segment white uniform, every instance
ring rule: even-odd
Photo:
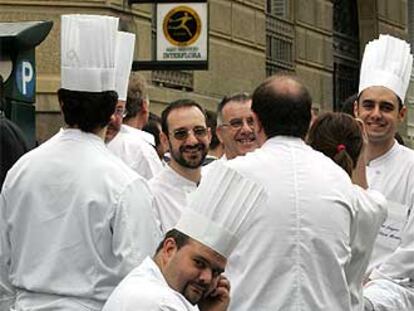
[[[143,137],[142,131],[123,124],[120,131],[107,145],[107,146],[114,154],[122,159],[126,164],[143,177],[148,180],[155,176],[162,170],[163,166],[153,146],[150,145]]]
[[[197,184],[194,182],[184,177],[179,174],[169,166],[165,166],[162,172],[149,181],[149,186],[155,198],[155,203],[156,209],[161,225],[164,234],[174,227],[178,220],[184,207],[187,205],[192,195],[197,188]]]
[[[230,310],[240,311],[309,310],[351,310],[353,306],[350,284],[355,280],[348,281],[349,269],[354,235],[352,231],[357,213],[354,208],[357,204],[355,190],[347,174],[332,161],[320,153],[313,150],[300,139],[289,137],[275,137],[268,140],[261,148],[226,163],[244,175],[256,181],[267,189],[269,199],[264,206],[258,206],[241,231],[240,242],[229,259],[226,272],[232,284],[232,295]]]
[[[365,282],[367,277],[366,273],[371,257],[377,235],[381,226],[387,218],[387,202],[382,194],[374,190],[365,190],[355,184],[354,186],[357,202],[355,209],[355,215],[351,230],[351,260],[345,270],[350,289],[352,309],[353,311],[362,310],[363,304],[363,293],[361,285]]]
[[[228,161],[226,155],[224,154],[218,159],[213,161],[206,165],[202,166],[202,176],[204,177],[219,163],[223,163],[227,161]]]
[[[367,175],[369,188],[381,192],[386,198],[388,202],[388,218],[381,228],[380,232],[376,241],[370,266],[370,270],[382,263],[399,245],[401,241],[401,232],[407,221],[408,214],[414,204],[414,151],[395,142],[392,148],[385,154],[371,161],[367,167]]]
[[[414,214],[411,212],[409,220],[403,232],[401,244],[390,257],[377,268],[373,272],[369,277],[373,280],[368,283],[364,289],[364,296],[371,301],[376,311],[410,311],[414,310]]]
[[[49,141],[22,157],[8,174],[0,198],[0,298],[12,294],[3,290],[8,287],[17,289],[16,310],[20,311],[31,310],[53,311],[60,310],[100,310],[112,291],[122,278],[141,262],[148,255],[153,253],[160,238],[152,206],[153,200],[145,181],[107,150],[102,139],[95,135],[74,129],[66,129]]]
[[[183,295],[169,287],[159,268],[151,258],[147,257],[140,266],[131,271],[123,281],[118,286],[111,295],[105,305],[102,311],[195,311],[199,309],[191,305]]]

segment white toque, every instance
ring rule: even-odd
[[[131,70],[133,59],[135,43],[135,35],[131,33],[123,32],[119,31],[118,34],[116,50],[115,57],[115,68],[116,72],[115,89],[117,91],[119,100],[126,101],[128,87],[129,77]]]
[[[380,35],[379,38],[370,42],[366,45],[362,61],[360,75],[359,94],[368,87],[375,86],[383,86],[393,91],[401,100],[403,104],[408,87],[411,73],[413,58],[410,52],[410,45],[403,40],[387,35]]]
[[[235,170],[218,161],[214,166],[202,180],[190,203],[184,211],[175,227],[177,230],[189,236],[227,258],[231,253],[239,241],[239,237],[243,230],[243,226],[256,209],[262,206],[267,197],[265,193],[264,187],[250,179],[243,176]]]
[[[81,15],[63,15],[61,19],[62,28],[61,35],[61,87],[69,90],[78,91],[100,92],[104,91],[115,90],[115,54],[118,30],[118,18],[108,16],[90,15]]]

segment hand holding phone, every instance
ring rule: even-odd
[[[220,275],[219,279],[218,279],[216,287],[198,303],[199,311],[226,311],[228,307],[230,300],[230,283],[228,279],[224,275]]]

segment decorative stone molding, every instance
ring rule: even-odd
[[[174,71],[161,70],[157,71],[152,71],[152,81],[155,85],[188,91],[192,91],[194,88],[194,76],[192,71]]]

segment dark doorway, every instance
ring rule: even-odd
[[[333,91],[333,107],[334,111],[340,111],[342,102],[347,98],[358,91],[360,58],[359,51],[359,34],[358,21],[357,0],[334,0],[334,12],[333,16],[334,32],[333,40],[334,56]]]

